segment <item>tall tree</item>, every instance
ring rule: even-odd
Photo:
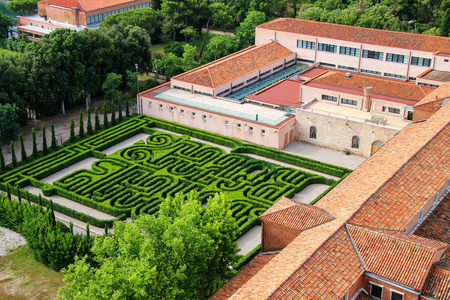
[[[42,151],[43,155],[47,155],[48,151],[47,144],[46,135],[46,131],[45,124],[42,124],[42,140],[43,138],[42,147]]]
[[[3,171],[7,168],[6,167],[4,157],[3,155],[1,145],[0,147],[0,170]],[[8,185],[7,186],[8,188]]]
[[[87,133],[88,135],[92,135],[93,131],[93,129],[91,119],[91,111],[89,107],[87,110]]]
[[[120,94],[120,91],[116,89],[118,88],[122,81],[122,75],[114,73],[109,73],[104,83],[103,84],[102,88],[104,92],[105,96],[106,99],[111,100],[109,101],[114,100],[118,98]]]
[[[13,0],[8,3],[6,7],[10,10],[16,13],[18,13],[22,15],[29,14],[36,11],[37,9],[37,0]]]
[[[57,144],[56,137],[55,133],[54,124],[55,123],[51,122],[51,148],[54,150],[58,149],[57,148]]]
[[[17,166],[17,161],[15,152],[14,148],[14,144],[12,140],[10,143],[11,151],[11,156],[12,164],[14,168]]]
[[[16,140],[16,134],[19,128],[18,119],[17,113],[15,108],[9,104],[3,105],[0,104],[0,145],[6,144],[12,140]]]
[[[215,25],[220,26],[224,29],[228,27],[232,24],[232,16],[230,15],[228,6],[223,3],[217,2],[209,5],[206,11],[208,16],[209,16],[208,20],[206,24],[206,30],[200,51],[199,55],[201,58],[204,49],[207,37],[209,33]]]
[[[82,140],[84,137],[84,127],[83,114],[81,110],[80,109],[79,120],[79,136]]]
[[[21,148],[21,160],[25,162],[27,159],[26,149],[25,149],[24,145],[23,136],[21,132],[19,135],[20,146]]]
[[[241,22],[239,27],[237,27],[235,33],[239,38],[243,47],[246,47],[255,44],[255,27],[265,22],[267,18],[263,12],[255,11],[251,11],[247,16],[243,22]]]
[[[75,123],[73,119],[74,118],[71,118],[70,125],[70,131],[69,142],[72,143],[75,141]]]
[[[127,222],[115,222],[114,233],[94,241],[92,249],[100,268],[93,268],[84,259],[79,259],[64,272],[67,285],[58,290],[64,299],[72,299],[76,296],[85,299],[110,299],[119,294],[125,299],[202,299],[211,294],[216,284],[230,275],[231,268],[236,259],[237,245],[235,241],[238,227],[230,209],[230,201],[222,194],[209,199],[207,206],[202,206],[197,193],[191,193],[186,196],[178,194],[172,199],[168,198],[161,204],[158,216],[148,215],[137,218],[134,224]]]
[[[32,157],[35,158],[37,157],[37,150],[36,135],[34,127],[32,129]]]
[[[95,131],[100,130],[100,119],[98,113],[98,109],[96,106],[94,113],[94,129],[97,130]]]

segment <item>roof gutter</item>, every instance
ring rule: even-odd
[[[421,294],[421,290],[414,289],[410,287],[404,285],[390,280],[375,274],[368,271],[366,271],[365,274],[366,276],[379,280],[383,282],[391,285],[401,289],[405,290],[414,294],[419,295]]]

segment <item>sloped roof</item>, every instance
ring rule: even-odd
[[[448,244],[401,232],[376,229],[349,224],[347,228],[367,270],[382,277],[415,289],[420,290],[424,284],[435,258],[437,252],[448,247]]]
[[[105,8],[128,3],[132,6],[134,2],[138,2],[135,0],[45,0],[37,3],[48,5],[54,5],[63,7],[68,8],[76,7],[85,12],[93,11]]]
[[[315,86],[318,84],[345,88],[358,91],[360,95],[363,95],[364,87],[369,86],[373,88],[371,93],[375,95],[380,95],[389,96],[411,100],[418,102],[431,92],[436,88],[417,85],[413,83],[390,79],[359,74],[352,73],[350,78],[345,78],[346,72],[336,71],[329,71],[304,84],[310,86]],[[327,88],[322,86],[325,90]]]
[[[436,112],[442,105],[445,99],[446,98],[450,98],[450,82],[446,82],[427,95],[413,107],[416,109],[424,111],[432,112]]]
[[[259,28],[276,30],[321,37],[360,43],[371,44],[397,48],[411,49],[430,52],[442,51],[448,53],[450,48],[450,38],[446,37],[433,36],[427,35],[375,29],[335,24],[306,20],[287,18],[279,18],[256,27]]]
[[[294,53],[278,43],[272,42],[270,43],[258,46],[253,46],[220,59],[206,65],[197,68],[174,77],[172,78],[174,79],[209,87],[217,87],[241,77],[247,74],[260,69],[270,64],[280,60]]]
[[[292,205],[286,205],[281,209],[281,205],[287,204],[287,201],[294,202],[284,197],[277,202],[283,202],[273,210],[268,210],[267,212],[260,216],[260,220],[267,221],[296,230],[301,231],[317,226],[334,219],[334,217],[324,210],[308,204],[300,203],[295,203]]]
[[[427,280],[424,286],[422,294],[423,296],[432,297],[432,299],[450,299],[450,270],[445,269],[438,267],[433,267]]]

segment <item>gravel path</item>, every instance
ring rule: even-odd
[[[0,256],[2,256],[6,255],[12,251],[13,250],[21,246],[26,244],[25,240],[20,234],[9,229],[4,227],[0,227]]]
[[[298,193],[293,197],[290,199],[300,202],[308,204],[329,188],[329,186],[325,184],[311,184],[306,187],[301,191]]]
[[[254,226],[254,227],[242,236],[237,240],[239,249],[241,250],[237,253],[240,255],[245,255],[247,254],[257,246],[261,243],[261,226]]]
[[[104,153],[107,155],[109,155],[121,149],[132,145],[141,140],[143,140],[145,143],[146,139],[151,135],[143,133],[140,133],[119,143],[102,151]]]

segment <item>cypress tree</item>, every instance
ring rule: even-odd
[[[32,154],[33,158],[36,158],[37,156],[37,148],[36,139],[36,135],[34,127],[32,129],[32,145],[33,143],[32,150]]]
[[[52,226],[56,226],[56,220],[53,207],[53,202],[54,201],[50,200],[50,221],[52,225]]]
[[[27,160],[27,156],[26,151],[24,145],[22,132],[20,135],[19,133],[19,138],[21,149],[21,159],[22,161],[26,161]]]
[[[11,154],[12,164],[14,168],[17,166],[17,161],[14,149],[14,145],[12,140],[10,144],[11,146]]]
[[[82,140],[84,137],[84,131],[83,114],[81,110],[80,111],[79,129],[79,136]]]
[[[38,194],[38,204],[40,208],[41,210],[42,208],[42,199],[41,194]]]
[[[20,190],[19,186],[16,186],[17,192],[18,202],[21,203],[21,199]]]
[[[91,120],[91,112],[89,107],[87,110],[87,118],[88,116],[87,123],[87,133],[88,135],[92,135],[93,131]]]
[[[114,100],[111,100],[111,105],[110,103],[111,109],[111,123],[112,125],[116,125],[115,110],[115,104]]]
[[[94,129],[97,130],[95,131],[100,130],[100,119],[98,113],[98,109],[96,106],[94,113]]]
[[[70,133],[69,142],[73,143],[75,140],[75,124],[73,118],[71,118],[70,127]]]
[[[73,234],[73,224],[74,223],[70,222],[69,226],[71,234]]]
[[[105,101],[104,103],[104,109],[103,124],[105,129],[109,127],[107,113],[107,105]]]
[[[9,187],[9,184],[6,184],[7,196],[8,199],[11,200],[11,195]]]
[[[86,229],[86,235],[88,239],[90,237],[90,233],[89,222],[87,222]]]
[[[48,153],[47,142],[46,137],[46,133],[45,124],[42,124],[42,136],[43,140],[42,149],[43,155],[47,155]]]
[[[105,224],[105,230],[104,235],[107,235],[108,233],[108,226],[109,225]]]
[[[130,116],[129,111],[129,93],[126,93],[126,106],[125,113],[126,117],[129,117]]]
[[[123,118],[122,113],[121,101],[119,98],[118,103],[118,110],[119,112],[118,117],[119,123],[122,122]]]
[[[26,191],[26,198],[29,205],[31,206],[30,198],[30,194],[29,191]]]
[[[57,148],[57,144],[55,132],[54,128],[54,124],[55,123],[51,122],[51,148],[54,150],[58,149]]]
[[[4,159],[2,152],[1,146],[0,148],[0,170],[3,171],[7,168],[6,167]]]

